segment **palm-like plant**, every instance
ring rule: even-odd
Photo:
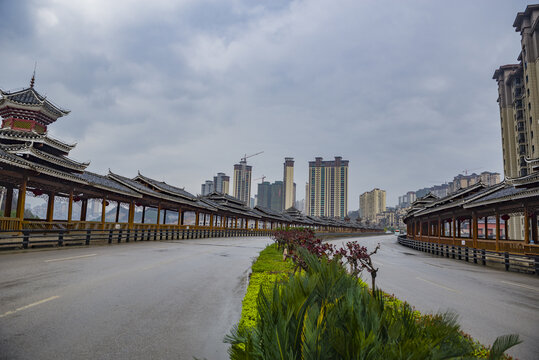
[[[473,350],[471,343],[462,337],[454,314],[442,314],[418,318],[407,304],[396,307],[386,302],[380,291],[370,292],[358,282],[356,277],[350,276],[340,262],[319,259],[302,248],[298,249],[308,266],[306,272],[297,273],[286,280],[260,292],[258,301],[259,320],[254,328],[236,329],[224,340],[232,345],[229,351],[232,359],[422,359],[441,359],[472,358]],[[518,336],[500,337],[494,344],[490,353],[493,359],[500,358],[505,350],[518,342]]]

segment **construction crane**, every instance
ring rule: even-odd
[[[266,176],[264,175],[263,175],[259,178],[253,180],[255,181],[262,180],[262,184],[265,180]]]
[[[247,182],[246,173],[247,159],[261,154],[265,151],[261,151],[254,154],[249,155],[245,154],[244,157],[242,157],[240,161],[241,167],[241,184],[243,184],[243,189],[244,195],[246,202],[247,206],[249,203],[249,194],[248,190],[249,186],[248,187]],[[241,197],[241,192],[240,194],[240,199]],[[240,188],[241,190],[241,185]]]
[[[250,155],[245,154],[244,157],[241,158],[240,163],[246,162],[244,163],[246,163],[247,158],[250,158],[261,154],[265,152],[263,151]]]

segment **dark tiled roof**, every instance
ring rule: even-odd
[[[195,200],[196,198],[195,196],[181,188],[176,187],[168,184],[164,182],[155,180],[144,176],[139,173],[137,177],[133,180],[141,180],[159,189],[175,196],[183,197],[191,200]]]
[[[39,105],[43,106],[46,110],[54,114],[59,117],[64,115],[68,115],[69,111],[60,108],[56,106],[50,102],[44,97],[38,93],[33,87],[31,87],[26,89],[14,92],[1,92],[4,98],[16,103],[28,105],[32,106]]]
[[[91,185],[99,188],[103,188],[110,191],[117,192],[130,196],[141,198],[142,196],[138,193],[127,187],[113,180],[106,176],[101,175],[87,171],[83,172],[85,173],[79,174],[73,174],[82,179]]]

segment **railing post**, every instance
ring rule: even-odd
[[[58,237],[58,245],[59,247],[63,246],[64,240],[64,234],[63,230],[59,230]]]
[[[23,229],[23,240],[22,244],[24,249],[27,249],[29,245],[29,231],[24,231]]]
[[[185,229],[181,229],[181,238],[182,240],[185,239]]]
[[[465,249],[465,261],[468,262],[469,262],[469,250],[467,246]]]
[[[126,232],[126,242],[130,242],[130,229],[128,228]]]
[[[509,261],[509,254],[510,253],[506,252],[504,254],[504,260],[505,270],[508,271],[509,269],[510,264]]]
[[[134,232],[134,240],[136,243],[138,234],[138,229],[135,229]]]
[[[109,234],[108,243],[110,244],[112,243],[112,239],[113,231],[112,229],[109,230]]]
[[[482,265],[486,265],[486,253],[485,249],[482,249],[481,251]]]
[[[534,256],[534,266],[535,274],[538,275],[539,275],[539,256]]]
[[[476,250],[474,247],[473,252],[473,261],[476,265],[477,263],[477,261]]]
[[[90,245],[91,235],[91,231],[89,228],[86,232],[85,246],[86,245]]]
[[[455,259],[455,247],[456,246],[452,245],[452,258]]]
[[[122,229],[119,229],[117,242],[120,243],[121,243],[122,233]]]

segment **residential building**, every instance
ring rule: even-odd
[[[281,181],[275,181],[271,186],[271,194],[270,209],[276,211],[281,212],[286,209],[284,209],[284,205],[283,201],[284,197],[283,195],[284,191],[284,183]]]
[[[229,189],[230,177],[228,176],[224,173],[217,173],[217,174],[214,178],[214,192],[223,194],[227,194],[229,193]]]
[[[204,196],[212,193],[213,191],[214,193],[214,182],[210,180],[206,180],[204,184],[201,185],[201,195]]]
[[[539,4],[527,6],[524,12],[518,12],[512,27],[521,34],[521,51],[517,58],[518,64],[503,65],[494,72],[493,79],[497,81],[498,87],[498,100],[500,112],[504,173],[505,178],[514,178],[530,174],[539,161],[539,36],[537,29],[539,14]]]
[[[257,206],[260,206],[266,208],[271,208],[271,190],[272,188],[270,182],[265,181],[259,184],[258,183],[257,198]]]
[[[239,164],[234,164],[234,197],[238,199],[248,206],[250,205],[251,191],[252,166],[247,165],[246,160],[242,159]]]
[[[376,188],[372,190],[364,193],[360,195],[360,213],[363,221],[377,222],[377,215],[385,211],[386,211],[386,191]]]
[[[454,177],[453,181],[449,185],[449,194],[455,193],[457,191],[461,189],[469,187],[480,182],[484,183],[486,185],[491,186],[500,183],[500,174],[498,173],[489,172],[485,171],[480,174],[474,174],[466,175],[460,174]]]
[[[337,156],[334,161],[323,161],[322,157],[316,157],[314,161],[309,162],[309,181],[307,193],[308,193],[308,215],[313,216],[318,216],[337,217],[342,219],[347,215],[348,209],[347,203],[348,191],[348,169],[349,161]]]
[[[287,209],[294,206],[295,198],[295,194],[294,171],[294,159],[290,157],[286,157],[284,164],[283,182],[284,186],[284,208]]]

